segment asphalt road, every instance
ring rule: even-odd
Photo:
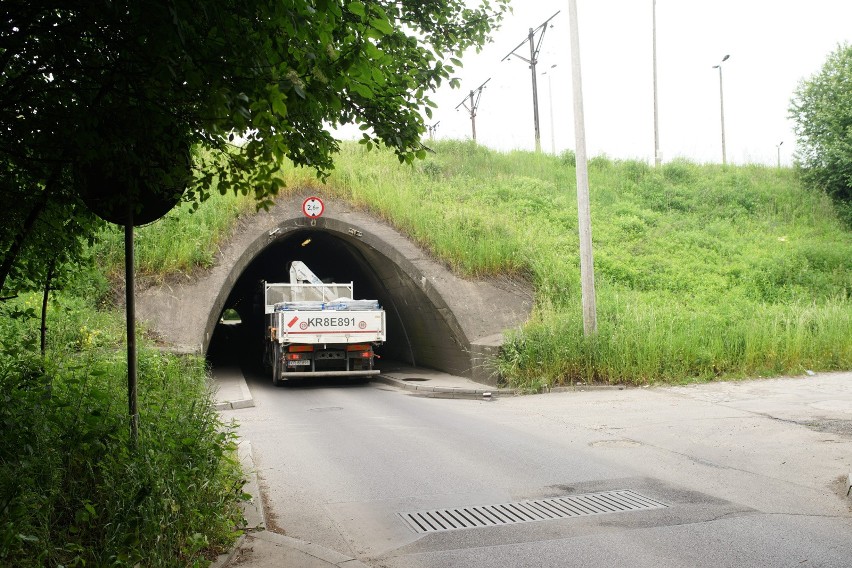
[[[425,398],[379,383],[357,385],[326,383],[314,386],[274,388],[265,376],[246,376],[256,407],[222,413],[239,421],[241,436],[251,440],[271,529],[344,553],[376,567],[589,567],[852,566],[852,500],[845,496],[847,475],[852,468],[852,373],[794,379],[705,385],[696,387],[612,390],[515,397],[490,401]],[[662,503],[665,507],[418,534],[402,517],[408,513],[509,503],[626,489]]]

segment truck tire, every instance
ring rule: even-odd
[[[280,344],[275,343],[273,347],[273,356],[272,373],[273,385],[277,387],[282,385],[281,374],[282,370],[281,363],[281,357]]]

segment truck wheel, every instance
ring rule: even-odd
[[[273,385],[277,387],[282,385],[281,375],[282,369],[281,370],[280,351],[280,346],[276,343],[273,348],[273,360],[272,371]]]

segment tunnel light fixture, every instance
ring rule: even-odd
[[[301,245],[303,247],[304,247],[311,243],[311,239],[309,238],[308,238],[302,242]]]

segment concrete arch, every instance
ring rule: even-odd
[[[301,216],[300,207],[305,195],[281,200],[273,209],[243,220],[234,236],[222,249],[213,268],[184,282],[170,282],[139,293],[137,315],[179,352],[206,353],[223,309],[234,306],[244,317],[252,312],[246,304],[257,279],[285,280],[285,264],[302,254],[308,265],[343,281],[355,280],[356,297],[376,297],[387,311],[388,340],[384,347],[385,357],[494,383],[495,379],[489,360],[502,342],[502,332],[528,319],[532,296],[528,287],[520,283],[473,281],[458,278],[389,225],[371,215],[351,208],[346,202],[328,199],[323,217],[313,220]],[[299,248],[310,238],[311,246]]]

